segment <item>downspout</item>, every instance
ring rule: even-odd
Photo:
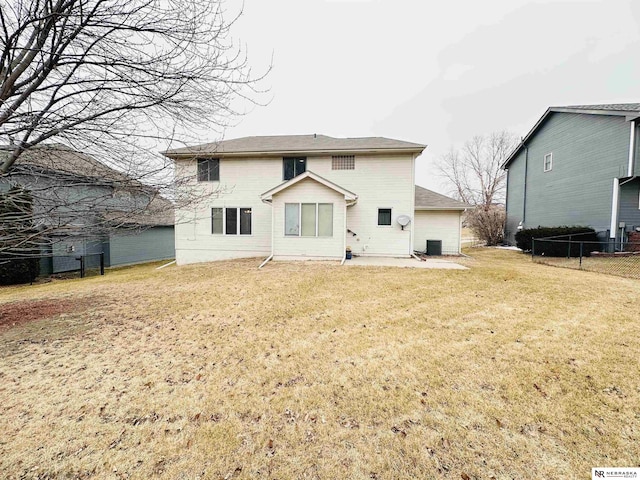
[[[528,148],[525,144],[525,163],[524,174],[523,197],[523,201],[522,224],[524,228],[526,220],[526,209],[527,191],[527,187],[528,165]]]
[[[346,253],[347,231],[347,202],[345,197],[344,216],[344,221],[343,240],[344,238],[343,245],[343,256],[342,260],[340,264],[341,266],[345,264],[346,258]]]
[[[610,231],[610,239],[615,239],[618,227],[617,217],[618,213],[619,193],[619,179],[614,177],[613,181],[612,202],[611,218]]]
[[[263,203],[269,204],[271,206],[272,210],[272,222],[271,227],[272,231],[271,240],[271,254],[262,262],[258,268],[259,269],[260,269],[270,261],[271,261],[274,255],[274,214],[273,207],[271,202],[263,199]]]
[[[630,141],[628,163],[628,167],[627,176],[632,177],[634,173],[635,154],[636,132],[636,121],[632,119],[631,123],[630,134]]]
[[[414,251],[414,243],[415,209],[415,166],[416,154],[412,154],[412,183],[411,208],[410,213],[411,219],[410,240],[409,251],[410,255],[415,256]]]

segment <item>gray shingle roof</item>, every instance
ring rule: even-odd
[[[410,152],[422,152],[426,146],[420,144],[381,137],[343,138],[336,138],[323,135],[310,134],[312,135],[253,136],[169,150],[163,153],[170,157],[175,156],[199,154],[213,154],[284,153],[310,153],[333,152],[369,152],[373,151],[398,150]]]
[[[607,104],[585,105],[579,105],[560,107],[551,107],[554,108],[562,108],[582,110],[600,110],[604,111],[635,112],[640,112],[640,103],[627,103],[623,104]]]
[[[465,203],[416,185],[415,188],[415,209],[432,210],[462,210],[473,207],[470,205]]]

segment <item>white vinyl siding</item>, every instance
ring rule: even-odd
[[[442,240],[442,254],[456,254],[460,253],[461,216],[461,211],[416,211],[414,219],[414,247],[416,251],[426,251],[426,240]]]
[[[311,179],[306,179],[274,195],[272,203],[273,207],[274,229],[274,246],[273,251],[275,259],[303,258],[310,259],[341,259],[344,254],[344,220],[345,203],[344,196]],[[289,229],[285,225],[299,225],[299,234],[288,233]]]
[[[176,257],[178,264],[247,257],[266,257],[274,251],[277,257],[285,251],[284,244],[296,243],[285,257],[292,258],[299,254],[304,259],[313,253],[306,249],[305,242],[315,243],[314,248],[328,258],[343,258],[345,241],[356,255],[408,256],[411,250],[412,223],[402,231],[397,223],[383,229],[377,226],[377,210],[381,207],[393,207],[393,216],[404,215],[413,216],[413,159],[411,154],[386,155],[358,154],[356,170],[332,170],[332,155],[307,156],[306,169],[358,195],[357,204],[346,208],[347,220],[345,225],[345,196],[319,185],[319,196],[307,195],[307,189],[299,190],[297,184],[274,196],[273,205],[255,201],[260,195],[283,182],[283,157],[221,158],[219,164],[221,182],[196,182],[197,165],[195,160],[176,160],[176,176],[180,179],[189,178],[193,181],[187,188],[195,188],[199,195],[210,195],[210,203],[195,207],[180,208],[176,210]],[[286,203],[318,203],[318,238],[284,236],[284,202],[280,196],[287,194]],[[211,209],[243,206],[252,205],[252,235],[212,235]],[[333,204],[332,236],[322,234],[321,204]],[[345,226],[358,235],[346,235]],[[298,190],[300,196],[293,195]]]

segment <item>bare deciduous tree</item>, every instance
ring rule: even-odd
[[[438,167],[442,176],[448,180],[452,187],[452,191],[460,200],[475,206],[486,206],[505,203],[506,173],[500,167],[518,143],[517,137],[509,132],[503,131],[493,133],[487,136],[476,136],[466,142],[461,150],[453,149],[441,158]]]
[[[489,245],[495,245],[501,241],[505,218],[504,207],[506,188],[506,173],[501,167],[518,142],[517,136],[509,132],[503,131],[484,136],[476,136],[464,144],[463,148],[459,150],[453,149],[441,158],[438,165],[441,174],[451,185],[453,194],[461,200],[475,207],[474,211],[468,213],[468,223],[470,227],[478,237]]]
[[[51,202],[57,186],[67,187],[73,173],[78,173],[90,184],[97,178],[104,180],[105,196],[84,197],[71,206],[73,194],[63,201],[67,217],[78,217],[58,221],[78,228],[78,220],[88,212],[105,211],[103,227],[119,223],[109,211],[115,191],[138,198],[151,198],[155,195],[176,192],[172,164],[158,154],[159,144],[193,142],[192,132],[206,130],[220,133],[237,113],[233,106],[236,99],[254,100],[264,75],[253,76],[243,51],[234,44],[230,36],[230,28],[238,17],[227,20],[221,0],[0,0],[0,145],[0,183],[13,184],[30,175],[39,175],[49,181],[31,189],[35,209]],[[61,155],[50,168],[40,162],[20,162],[26,152],[37,153],[40,146],[55,142],[82,155]],[[104,178],[94,159],[123,174]],[[139,208],[124,213],[143,213],[144,205]],[[48,234],[55,230],[53,222],[49,222]]]

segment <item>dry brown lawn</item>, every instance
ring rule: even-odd
[[[473,250],[470,271],[346,268],[324,263],[272,263],[257,271],[258,259],[155,270],[152,265],[112,271],[103,277],[0,289],[0,315],[15,318],[0,328],[0,477],[5,478],[171,478],[385,479],[422,478],[484,479],[589,479],[591,466],[640,466],[640,282],[634,280],[532,264],[530,257],[511,251]]]

